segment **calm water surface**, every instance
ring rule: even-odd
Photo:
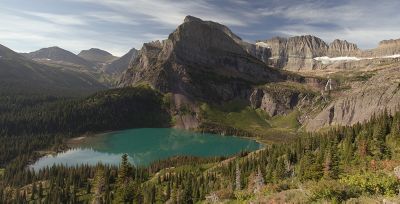
[[[122,153],[128,153],[130,162],[136,165],[147,165],[154,161],[167,158],[173,156],[181,155],[200,156],[204,157],[213,156],[229,156],[237,153],[243,150],[251,151],[259,149],[263,146],[252,140],[236,137],[197,133],[169,128],[145,128],[143,129],[132,129],[101,134],[94,137],[85,138],[80,144],[74,145],[74,148],[65,152],[47,156],[41,158],[34,164],[30,166],[36,170],[55,164],[62,164],[72,166],[83,164],[95,165],[99,162],[112,165],[118,165],[121,159]]]

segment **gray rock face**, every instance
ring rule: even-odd
[[[380,42],[377,48],[370,50],[360,50],[356,44],[337,39],[328,45],[322,40],[314,36],[306,35],[308,36],[298,36],[287,38],[276,37],[268,40],[256,42],[256,45],[261,46],[269,51],[262,51],[265,53],[269,53],[269,59],[263,61],[271,66],[292,71],[307,71],[317,69],[337,68],[344,69],[352,68],[348,65],[358,65],[353,61],[365,60],[369,60],[377,58],[384,58],[393,55],[400,54],[400,39],[396,40],[387,40]],[[345,59],[329,62],[328,66],[327,64],[320,61],[313,59],[317,57],[328,57],[332,58],[339,57],[351,57],[358,58],[357,60]],[[260,55],[258,51],[253,51],[255,57],[261,59],[266,55]]]
[[[188,16],[181,25],[162,42],[158,41],[144,44],[137,57],[134,61],[131,66],[121,78],[119,86],[132,86],[143,84],[147,84],[163,92],[179,93],[186,96],[204,100],[219,101],[232,99],[238,97],[246,97],[250,94],[251,85],[257,83],[263,83],[276,80],[283,78],[282,74],[278,71],[270,68],[246,51],[247,44],[243,42],[225,26],[214,22],[204,21],[194,17]]]
[[[306,106],[310,106],[313,102],[317,95],[310,90],[315,89],[311,86],[317,86],[317,89],[320,89],[321,82],[317,82],[309,81],[310,82],[296,83],[295,84],[300,86],[304,85],[307,89],[297,89],[292,86],[282,85],[267,85],[263,87],[259,87],[254,89],[251,94],[249,98],[250,104],[253,108],[259,108],[267,112],[271,116],[279,115],[283,115],[287,114],[291,112],[296,108],[300,108]]]
[[[400,39],[395,39],[397,40],[384,40],[379,43],[378,47],[372,50],[372,55],[375,56],[386,56],[391,55],[400,54]]]
[[[333,57],[348,56],[359,56],[361,51],[357,46],[356,44],[347,42],[346,40],[341,40],[337,39],[330,43],[329,46],[327,56]]]
[[[380,114],[386,109],[389,111],[393,111],[400,106],[400,69],[397,65],[393,67],[385,69],[379,71],[371,78],[367,81],[363,82],[354,82],[351,89],[344,92],[337,98],[334,101],[315,117],[310,119],[306,126],[308,130],[316,130],[322,127],[333,125],[351,125],[359,122],[363,122],[370,119],[373,114]]]
[[[278,95],[270,92],[266,90],[259,89],[255,89],[251,95],[250,98],[251,106],[254,108],[259,108],[263,110],[269,114],[270,116],[281,115],[287,114],[289,112],[293,110],[293,109],[297,104],[299,100],[299,93],[294,92],[288,93],[284,95]]]
[[[299,36],[288,38],[275,37],[269,40],[264,41],[260,41],[256,44],[263,45],[271,50],[271,55],[269,63],[271,65],[280,68],[284,68],[288,70],[295,71],[307,69],[313,69],[316,63],[313,58],[320,56],[324,56],[327,52],[329,47],[324,41],[314,36],[309,35],[305,36]]]

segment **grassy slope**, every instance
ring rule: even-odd
[[[203,104],[201,107],[203,118],[205,122],[223,125],[248,132],[252,135],[257,136],[260,141],[267,142],[276,142],[289,139],[295,136],[300,125],[297,119],[299,113],[298,111],[294,111],[287,115],[270,117],[266,112],[260,109],[254,109],[250,107],[243,101],[234,101],[220,105],[211,105]]]

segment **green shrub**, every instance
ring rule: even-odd
[[[334,202],[341,202],[351,198],[359,197],[361,190],[355,186],[345,185],[336,180],[321,180],[321,181],[317,183],[311,187],[311,194],[312,192],[311,198],[313,201],[320,200],[330,200]]]
[[[392,196],[396,195],[396,193],[399,187],[399,182],[393,175],[389,175],[381,172],[379,173],[366,172],[364,173],[359,173],[352,175],[348,175],[342,178],[340,181],[345,184],[359,188],[363,193],[374,194],[382,194],[388,196]]]

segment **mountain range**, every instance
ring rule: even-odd
[[[89,74],[81,71],[62,68],[58,68],[39,63],[29,59],[15,52],[4,46],[0,45],[0,83],[2,88],[0,92],[3,93],[42,93],[62,95],[73,95],[79,93],[90,93],[107,88],[99,82],[98,82],[96,78]]]
[[[177,125],[186,128],[199,128],[204,121],[202,104],[223,104],[231,101],[242,100],[251,108],[264,110],[269,116],[288,115],[298,111],[297,120],[301,126],[308,130],[313,130],[332,125],[348,125],[364,121],[385,109],[392,111],[397,107],[400,100],[399,81],[397,64],[399,64],[400,40],[383,40],[376,49],[360,50],[356,44],[343,40],[335,40],[329,44],[317,37],[309,35],[285,38],[281,37],[258,41],[253,44],[244,41],[227,27],[216,22],[206,21],[189,15],[166,40],[144,43],[140,50],[132,49],[119,59],[106,51],[94,48],[82,51],[77,55],[58,47],[44,48],[34,52],[19,55],[3,47],[9,53],[13,53],[11,58],[6,58],[10,54],[3,53],[0,59],[2,63],[12,60],[24,65],[19,67],[35,67],[56,72],[61,75],[67,73],[91,78],[85,81],[96,89],[100,83],[104,86],[113,86],[113,80],[118,87],[147,85],[166,94],[171,94],[172,113],[176,115]],[[3,81],[19,81],[24,75],[26,80],[36,80],[37,77],[28,78],[29,74],[12,75],[9,69],[4,69],[4,64],[1,70],[7,70],[7,77]],[[51,79],[52,76],[43,76],[44,81],[53,81],[60,86],[64,83]],[[182,114],[182,109],[188,109],[191,114]]]
[[[319,38],[310,35],[293,37],[287,39],[279,37],[251,44],[243,41],[228,28],[220,24],[188,16],[181,25],[165,40],[145,43],[130,67],[123,75],[118,83],[120,87],[146,84],[165,93],[172,93],[172,101],[178,111],[182,106],[189,107],[193,114],[178,118],[184,128],[195,128],[204,121],[201,115],[200,102],[214,103],[221,104],[236,99],[245,100],[254,108],[259,108],[267,112],[270,116],[281,115],[286,115],[294,111],[300,112],[297,121],[308,130],[313,130],[332,125],[348,125],[367,120],[374,114],[382,112],[385,108],[392,111],[397,107],[400,100],[399,79],[398,74],[399,70],[396,65],[399,61],[395,54],[399,53],[396,40],[386,41],[381,42],[378,48],[365,51],[359,49],[355,44],[342,40],[336,40],[329,45]],[[336,59],[328,63],[322,63],[318,57],[322,57]],[[281,85],[288,82],[291,86]],[[330,87],[327,91],[326,86]]]

